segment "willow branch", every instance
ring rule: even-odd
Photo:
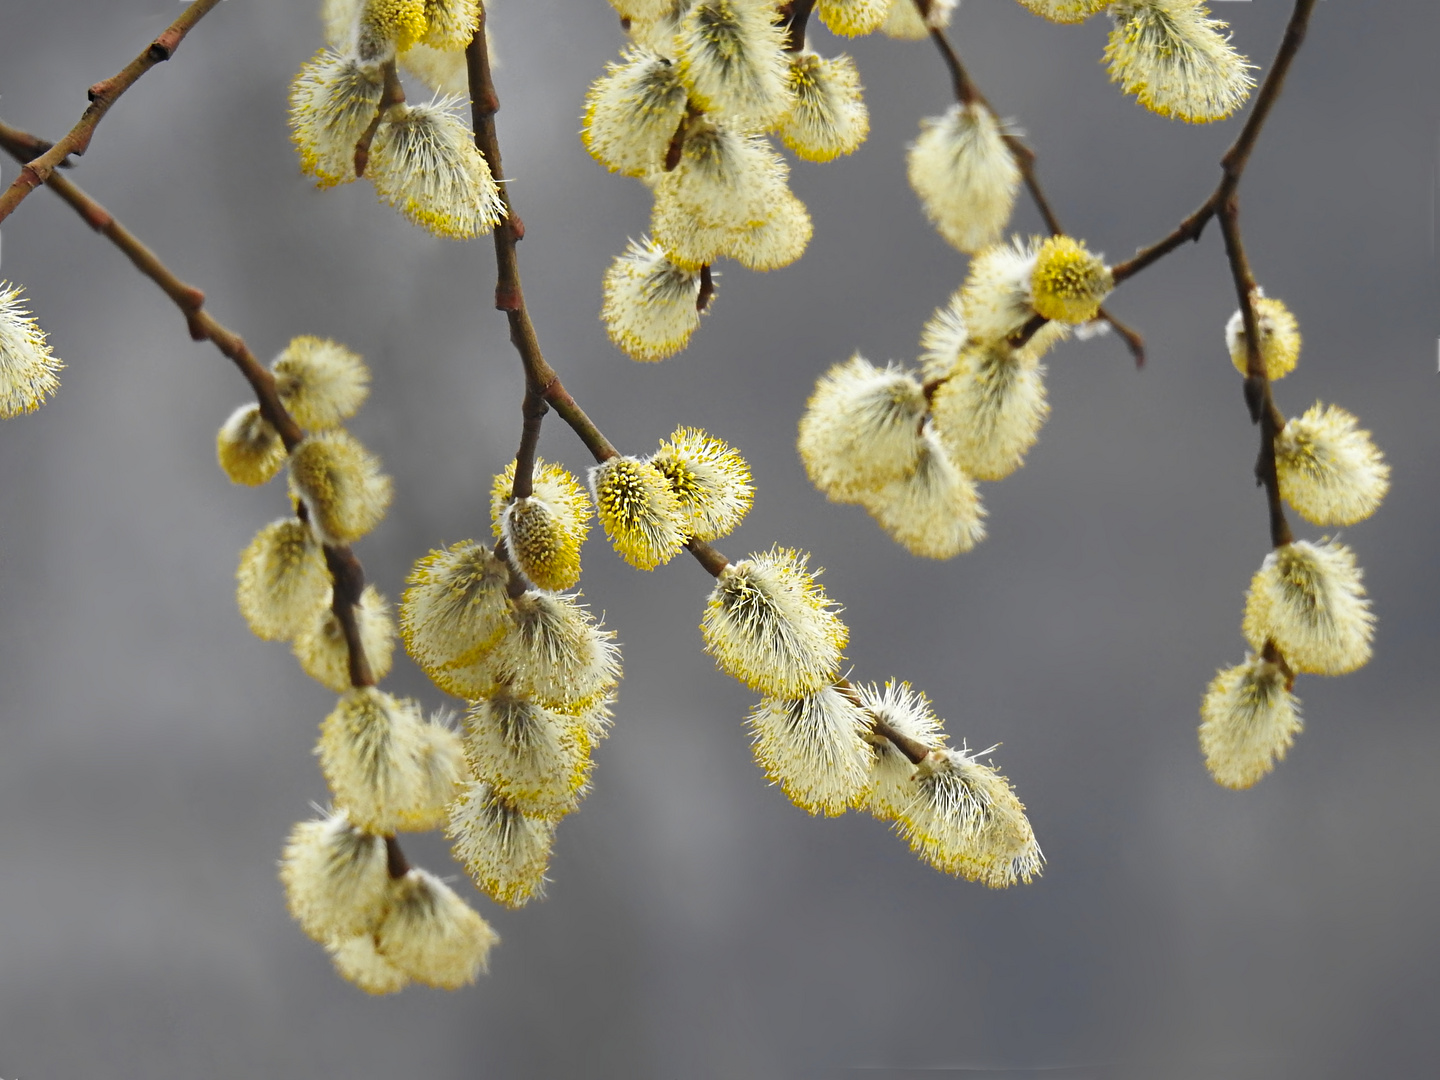
[[[511,338],[525,371],[526,393],[522,408],[524,422],[512,498],[529,494],[533,480],[527,478],[522,492],[521,476],[533,470],[533,460],[546,404],[567,423],[599,463],[619,455],[618,451],[581,408],[542,355],[523,297],[516,246],[524,231],[513,228],[517,222],[506,185],[500,184],[506,212],[505,221],[493,231],[497,265],[496,308],[505,312],[510,322]],[[476,144],[497,181],[502,181],[501,159],[494,119],[500,105],[492,77],[484,33],[483,5],[480,25],[466,52]],[[717,579],[731,563],[727,557],[710,544],[691,537],[684,546],[703,569]],[[875,717],[875,735],[891,740],[908,759],[918,763],[931,749],[899,733]],[[835,685],[853,696],[849,682],[840,679]],[[501,540],[496,552],[512,567]],[[517,579],[512,571],[512,588]]]
[[[357,142],[353,157],[353,166],[356,177],[364,176],[368,164],[371,146],[380,126],[389,110],[404,103],[406,98],[398,73],[396,61],[392,59],[382,64],[383,89],[375,114]]]
[[[1244,248],[1239,221],[1238,199],[1234,193],[1219,207],[1218,215],[1246,334],[1247,355],[1244,394],[1252,421],[1261,428],[1261,445],[1255,468],[1256,480],[1266,491],[1272,547],[1278,547],[1292,542],[1293,536],[1284,510],[1278,483],[1275,447],[1276,437],[1286,422],[1274,403],[1270,383],[1261,354],[1259,324],[1254,302],[1257,292],[1256,283]]]
[[[866,707],[862,698],[848,679],[840,679],[833,685],[837,690],[869,718],[873,735],[888,741],[912,764],[917,765],[931,753],[932,747],[899,731],[887,722],[879,715]]]
[[[1018,135],[1002,132],[1002,139],[1020,172],[1027,191],[1050,235],[1062,235],[1064,230],[1039,181],[1036,154]],[[930,35],[950,73],[956,99],[961,105],[981,105],[993,116],[999,116],[970,77],[943,28],[930,27]],[[1097,316],[1111,326],[1125,343],[1138,367],[1145,363],[1144,337],[1102,307]],[[928,19],[930,0],[913,0],[922,17]],[[1042,322],[1023,336],[1026,341],[1038,329]]]
[[[278,432],[287,451],[293,451],[305,434],[282,403],[273,375],[256,358],[240,336],[222,325],[204,307],[205,293],[181,280],[156,254],[113,217],[110,212],[60,172],[51,172],[44,182],[88,224],[118,247],[139,271],[155,283],[181,310],[193,341],[209,341],[234,363],[253,389],[261,414]],[[333,582],[332,607],[347,643],[350,681],[353,686],[370,686],[376,683],[361,640],[355,612],[365,585],[364,569],[348,545],[325,545],[324,554]],[[0,147],[21,161],[24,149],[37,138],[0,121]]]
[[[1135,256],[1113,268],[1114,279],[1117,285],[1148,267],[1187,241],[1198,241],[1209,221],[1219,213],[1222,206],[1237,190],[1259,136],[1279,97],[1290,68],[1304,39],[1316,0],[1297,0],[1270,69],[1263,80],[1250,113],[1236,140],[1221,158],[1222,177],[1215,191],[1193,212],[1164,237],[1138,252]]]
[[[171,58],[185,36],[221,0],[194,0],[173,23],[127,66],[114,76],[90,87],[88,91],[89,104],[80,119],[66,136],[33,159],[22,159],[22,168],[18,177],[0,197],[0,222],[8,217],[35,188],[46,182],[56,168],[70,154],[81,156],[87,150],[96,127],[118,98],[152,67]]]
[[[808,21],[817,0],[790,0],[780,7],[777,14],[777,23],[784,26],[786,30],[786,51],[793,53],[799,52],[805,48]]]

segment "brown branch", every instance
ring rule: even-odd
[[[1037,155],[1018,135],[1002,132],[1002,138],[1019,170],[1028,193],[1050,235],[1062,235],[1064,230],[1039,181],[1037,170]],[[930,35],[950,71],[956,99],[962,105],[979,105],[999,119],[993,108],[971,79],[943,29],[932,26]],[[1106,321],[1124,341],[1138,367],[1144,365],[1146,353],[1143,336],[1102,308],[1098,317]],[[1018,344],[1024,344],[1047,320],[1042,320],[1031,327],[1027,325]],[[923,18],[928,16],[929,0],[914,0]]]
[[[393,58],[382,65],[383,87],[376,113],[357,142],[353,158],[355,177],[364,177],[368,164],[371,146],[381,124],[391,108],[404,104],[406,98],[398,73],[396,62]]]
[[[728,558],[711,545],[692,537],[686,543],[686,548],[703,568],[714,577],[718,578],[723,571],[730,565]]]
[[[347,645],[349,677],[352,687],[366,687],[375,685],[376,681],[361,639],[356,613],[365,585],[364,569],[348,545],[328,545],[324,546],[325,559],[332,578],[332,610],[341,627]]]
[[[385,837],[387,861],[387,874],[392,879],[397,879],[402,877],[410,870],[410,866],[395,836],[392,834]]]
[[[1286,77],[1305,36],[1316,0],[1297,0],[1270,69],[1263,80],[1250,113],[1236,140],[1221,158],[1222,178],[1214,192],[1200,206],[1164,237],[1138,252],[1135,256],[1113,268],[1114,279],[1117,285],[1148,267],[1187,241],[1198,241],[1209,221],[1218,214],[1222,206],[1236,191],[1262,129],[1282,91]]]
[[[1105,321],[1122,339],[1131,353],[1137,368],[1144,367],[1146,360],[1146,348],[1143,336],[1113,315],[1106,308],[1100,307],[1097,317]]]
[[[122,251],[139,271],[154,282],[181,310],[193,341],[209,341],[234,363],[254,391],[262,415],[277,430],[287,451],[292,451],[304,437],[304,431],[283,406],[273,374],[258,361],[240,336],[222,325],[204,307],[205,293],[181,280],[160,258],[111,215],[109,211],[61,173],[51,171],[45,183],[89,224]],[[332,607],[347,642],[350,680],[353,686],[370,686],[376,683],[360,638],[355,613],[365,582],[363,567],[347,545],[325,545],[324,554],[333,580]],[[38,139],[0,121],[0,147],[23,161],[23,147]]]
[[[917,765],[931,753],[932,747],[899,731],[889,724],[880,716],[865,706],[861,697],[848,679],[839,679],[834,684],[835,689],[870,718],[872,732],[878,737],[888,741],[913,764]]]
[[[808,21],[817,0],[790,0],[779,8],[776,21],[786,29],[786,51],[793,53],[799,52],[805,48]]]
[[[1276,438],[1286,422],[1273,402],[1271,386],[1261,354],[1259,324],[1254,304],[1257,288],[1244,247],[1240,228],[1237,196],[1233,192],[1217,211],[1245,328],[1247,353],[1244,395],[1252,420],[1261,428],[1261,445],[1254,471],[1258,482],[1266,491],[1271,541],[1274,548],[1293,542],[1293,535],[1285,514],[1278,482],[1275,447]]]
[[[88,91],[89,103],[81,118],[65,137],[35,158],[22,161],[22,168],[18,177],[0,197],[0,222],[8,217],[35,188],[46,182],[56,168],[70,154],[83,155],[88,147],[96,127],[111,107],[147,70],[171,58],[180,43],[197,22],[221,1],[219,0],[194,0],[179,17],[134,60],[115,76],[94,85]]]
[[[697,295],[696,304],[696,311],[704,312],[713,298],[715,291],[712,268],[708,263],[702,265],[700,269],[700,288]]]

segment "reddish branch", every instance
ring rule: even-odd
[[[122,94],[152,67],[171,58],[185,36],[221,0],[194,0],[174,22],[125,68],[114,76],[90,87],[88,92],[89,104],[80,119],[66,136],[36,157],[19,158],[23,166],[18,177],[0,197],[0,221],[4,220],[35,188],[47,182],[54,170],[70,154],[83,155],[88,148],[96,126]]]
[[[93,228],[123,252],[143,275],[151,279],[181,310],[193,341],[210,341],[236,365],[253,390],[262,416],[277,430],[287,451],[293,450],[305,434],[281,403],[273,375],[258,361],[240,336],[222,325],[204,307],[205,293],[181,280],[160,258],[119,222],[105,208],[61,173],[51,172],[45,182]],[[347,545],[326,545],[325,558],[333,580],[333,609],[349,647],[349,669],[352,686],[371,686],[376,682],[361,641],[355,611],[365,584],[363,567]],[[0,147],[18,160],[24,160],[25,149],[40,140],[0,121]]]

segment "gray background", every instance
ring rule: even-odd
[[[604,266],[647,221],[645,190],[594,165],[575,137],[584,90],[622,42],[602,0],[506,0],[495,12],[504,156],[528,231],[521,258],[541,342],[575,394],[622,448],[645,453],[678,422],[704,426],[743,449],[759,481],[755,511],[723,548],[735,556],[779,542],[811,549],[850,625],[856,678],[910,678],[973,746],[1004,742],[996,757],[1027,802],[1050,865],[1039,883],[998,893],[935,874],[868,816],[808,820],[753,766],[741,722],[752,695],[713,669],[696,630],[708,579],[687,560],[641,575],[590,538],[584,591],[625,643],[626,674],[614,737],[599,749],[594,793],[560,831],[549,900],[509,913],[460,884],[505,938],[475,988],[371,1000],[341,981],[286,916],[274,866],[287,828],[326,793],[309,749],[334,696],[302,675],[284,647],[250,637],[231,598],[236,553],[285,503],[281,488],[232,489],[214,463],[213,431],[247,388],[214,349],[190,343],[169,302],[55,198],[38,191],[5,226],[3,275],[23,282],[68,369],[54,402],[0,430],[0,1077],[813,1077],[934,1075],[1177,1078],[1423,1077],[1437,1073],[1437,639],[1435,218],[1438,18],[1429,0],[1324,3],[1243,188],[1247,237],[1260,280],[1299,314],[1306,354],[1276,395],[1292,415],[1318,398],[1356,411],[1394,464],[1394,491],[1377,517],[1349,530],[1380,618],[1374,662],[1349,678],[1300,680],[1307,728],[1288,761],[1249,793],[1226,792],[1207,779],[1195,741],[1196,705],[1213,670],[1241,659],[1241,593],[1267,549],[1263,498],[1249,483],[1256,443],[1220,333],[1235,304],[1216,231],[1125,286],[1112,307],[1147,332],[1152,363],[1138,374],[1115,339],[1065,345],[1051,356],[1052,419],[1022,472],[985,489],[991,536],[977,551],[940,565],[910,558],[855,508],[831,506],[807,484],[793,448],[795,422],[817,373],[857,348],[873,359],[914,360],[921,323],[961,280],[964,262],[928,229],[903,178],[903,145],[949,98],[941,62],[926,44],[853,43],[875,123],[854,157],[792,173],[817,230],[802,262],[769,276],[726,268],[715,307],[686,354],[643,366],[612,350],[597,319]],[[211,298],[212,310],[268,358],[296,333],[335,335],[368,356],[376,391],[354,429],[385,461],[399,492],[391,517],[358,549],[375,583],[396,598],[409,564],[432,546],[486,533],[485,492],[518,440],[519,368],[490,300],[491,244],[440,242],[408,226],[362,183],[321,194],[300,177],[284,124],[287,83],[320,41],[314,1],[232,0],[117,105],[75,177]],[[1194,128],[1150,116],[1106,82],[1103,20],[1056,28],[1006,0],[971,0],[953,33],[983,90],[1030,133],[1061,220],[1116,261],[1164,231],[1208,193],[1236,123]],[[118,70],[179,8],[163,0],[7,0],[0,8],[0,109],[9,121],[54,136],[80,115],[87,85]],[[1268,63],[1290,6],[1281,0],[1217,4],[1251,59]],[[560,423],[547,423],[541,453],[583,467],[584,451]],[[386,687],[440,705],[441,697],[403,657]],[[438,836],[406,841],[417,862],[458,874]]]

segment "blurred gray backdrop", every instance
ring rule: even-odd
[[[282,488],[234,489],[214,464],[213,431],[248,389],[213,347],[192,344],[170,303],[51,194],[37,191],[5,225],[2,275],[23,283],[67,370],[54,401],[0,431],[0,1078],[760,1078],[937,1075],[1220,1079],[1434,1077],[1440,1045],[1437,504],[1435,230],[1439,18],[1431,0],[1320,3],[1310,36],[1244,182],[1244,219],[1258,277],[1300,316],[1306,352],[1276,396],[1291,415],[1320,398],[1358,413],[1394,465],[1394,491],[1376,518],[1348,530],[1380,617],[1374,662],[1345,679],[1301,678],[1306,731],[1278,771],[1244,794],[1211,783],[1196,748],[1197,703],[1214,669],[1241,659],[1241,594],[1268,546],[1263,500],[1249,478],[1256,444],[1221,337],[1235,303],[1216,230],[1125,286],[1112,307],[1148,335],[1151,364],[1138,373],[1115,338],[1064,345],[1049,360],[1053,416],[1023,471],[985,489],[991,536],[972,553],[939,565],[907,556],[857,508],[830,505],[808,485],[793,448],[795,424],[816,375],[857,348],[874,360],[914,360],[921,323],[961,280],[965,263],[927,227],[904,179],[903,146],[950,98],[942,63],[929,45],[813,36],[821,52],[851,51],[866,83],[874,133],[854,157],[792,173],[817,229],[803,261],[768,276],[726,267],[715,306],[687,353],[657,366],[634,364],[611,347],[597,318],[603,269],[647,221],[647,192],[595,165],[576,136],[584,91],[623,42],[604,0],[502,0],[494,12],[504,156],[528,233],[521,252],[528,298],[545,349],[577,397],[623,449],[646,453],[679,422],[707,427],[745,452],[759,481],[754,512],[723,548],[735,556],[779,542],[811,550],[846,612],[857,679],[907,678],[931,694],[955,738],[989,746],[1029,807],[1050,866],[1037,884],[996,893],[934,873],[868,816],[812,821],[763,780],[741,724],[753,696],[713,668],[696,629],[709,580],[688,560],[638,574],[591,536],[583,589],[624,643],[626,668],[614,736],[599,749],[594,792],[560,831],[547,901],[505,912],[458,881],[504,938],[475,988],[370,999],[341,981],[287,917],[274,868],[287,829],[327,793],[309,750],[334,696],[302,675],[284,647],[250,637],[232,598],[235,557],[257,528],[286,509]],[[393,513],[357,550],[378,587],[396,599],[410,563],[432,546],[487,533],[487,485],[517,445],[521,378],[492,295],[491,244],[441,242],[407,225],[362,183],[319,193],[300,175],[285,129],[287,83],[320,43],[317,0],[231,0],[115,107],[74,177],[172,264],[264,358],[301,332],[334,336],[366,354],[375,393],[354,427],[398,482]],[[1196,128],[1152,117],[1109,85],[1099,59],[1108,25],[1051,26],[1008,0],[971,0],[957,13],[953,35],[984,92],[1029,133],[1061,220],[1115,261],[1161,234],[1208,193],[1236,123]],[[180,8],[167,0],[6,0],[0,7],[0,113],[54,138],[84,109],[86,86],[119,70]],[[1261,0],[1215,5],[1254,62],[1268,63],[1291,5]],[[386,687],[439,706],[442,697],[403,656]],[[540,452],[581,469],[584,449],[553,421]],[[406,840],[421,865],[458,875],[441,838]]]

